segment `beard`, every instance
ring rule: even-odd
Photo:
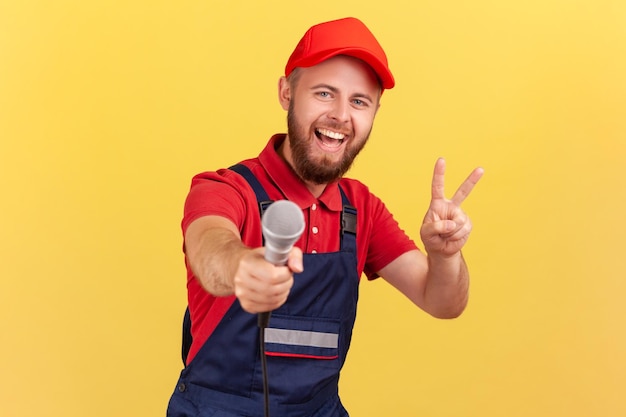
[[[297,120],[294,108],[294,101],[292,100],[289,105],[287,118],[289,145],[291,149],[293,164],[293,168],[302,180],[318,184],[326,184],[339,180],[351,167],[356,157],[366,144],[371,132],[371,128],[363,140],[353,142],[354,137],[351,138],[344,151],[343,155],[339,161],[332,161],[327,155],[318,160],[314,160],[310,154],[311,145],[309,139],[309,133]],[[332,124],[328,124],[324,127],[333,128]]]

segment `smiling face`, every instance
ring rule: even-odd
[[[288,135],[281,152],[300,177],[307,183],[321,185],[337,180],[345,174],[368,139],[379,104],[381,89],[375,74],[368,65],[357,59],[345,56],[336,56],[310,68],[299,68],[289,81],[283,77],[279,84],[279,99],[284,109],[288,111]]]

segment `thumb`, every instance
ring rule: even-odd
[[[300,273],[304,271],[303,264],[303,255],[301,249],[295,246],[291,251],[288,258],[287,265],[292,272],[296,273]]]

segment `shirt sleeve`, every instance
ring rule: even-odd
[[[400,227],[398,223],[382,201],[377,197],[370,193],[370,197],[367,211],[370,219],[369,230],[369,238],[366,261],[364,272],[370,280],[380,277],[377,273],[379,271],[401,255],[409,251],[418,249],[414,241]]]
[[[237,182],[237,174],[224,170],[216,172],[207,172],[199,174],[193,177],[190,190],[185,201],[182,225],[183,233],[185,233],[189,225],[195,220],[201,217],[211,215],[216,215],[224,217],[230,220],[241,229],[246,216],[246,205],[240,186]]]

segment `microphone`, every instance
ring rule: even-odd
[[[280,200],[271,204],[265,211],[262,218],[262,230],[265,241],[265,260],[277,266],[286,265],[289,254],[295,243],[300,237],[304,230],[305,225],[303,213],[296,203],[286,200]],[[270,312],[259,313],[259,327],[267,327],[269,320]]]

